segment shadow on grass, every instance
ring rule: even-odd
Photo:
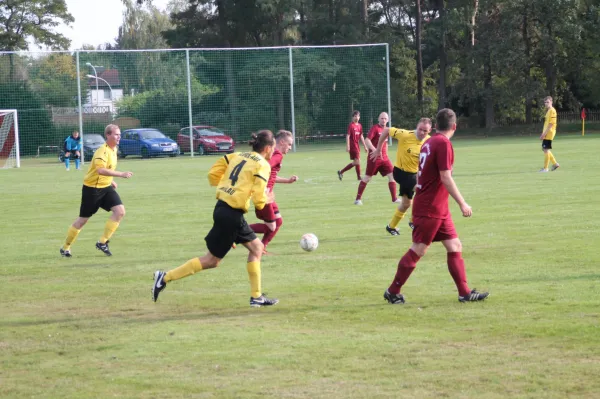
[[[92,327],[96,324],[106,325],[111,324],[152,324],[170,322],[193,321],[203,321],[243,319],[255,319],[262,316],[269,317],[292,316],[296,317],[300,314],[325,311],[342,313],[354,311],[356,305],[348,303],[347,306],[336,304],[325,306],[308,305],[304,306],[276,307],[266,309],[245,307],[217,309],[209,308],[201,310],[187,311],[177,314],[164,314],[162,307],[159,312],[146,309],[125,308],[120,311],[93,315],[89,313],[83,314],[79,317],[66,317],[51,319],[0,321],[0,328],[8,328],[38,326],[61,325],[67,326],[72,325],[79,327]],[[398,306],[392,306],[381,299],[380,301],[373,298],[373,302],[362,304],[360,308],[384,309],[388,308],[394,311],[401,309],[405,311],[420,311],[429,307],[429,305],[414,303]]]

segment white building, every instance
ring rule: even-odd
[[[93,110],[92,113],[102,112],[103,108],[99,107],[108,107],[111,113],[115,113],[115,103],[123,97],[123,89],[119,77],[118,69],[105,69],[102,67],[97,67],[96,70],[98,78],[94,77],[89,77],[87,84],[87,89],[88,95],[84,107]]]

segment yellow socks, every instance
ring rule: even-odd
[[[74,243],[77,237],[81,230],[76,228],[71,225],[68,230],[67,239],[66,237],[65,243],[63,246],[63,250],[68,251],[66,250],[70,250],[71,245]]]
[[[119,225],[119,222],[116,222],[110,219],[106,222],[103,236],[101,237],[99,241],[101,244],[105,244],[107,242],[117,229]]]
[[[247,270],[251,287],[251,297],[257,298],[262,295],[261,282],[261,270],[259,261],[247,262]]]
[[[199,258],[192,258],[182,265],[166,273],[164,277],[164,281],[168,282],[186,277],[202,270],[203,268]]]
[[[544,169],[548,169],[551,154],[550,151],[544,153]]]
[[[549,163],[553,165],[557,164],[557,162],[551,151],[548,151],[547,153],[549,156]]]
[[[394,215],[392,218],[391,222],[389,223],[389,227],[395,229],[396,229],[401,220],[404,218],[405,214],[405,212],[402,212],[398,210],[396,210]]]

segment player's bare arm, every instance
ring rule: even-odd
[[[131,177],[132,177],[133,173],[129,171],[125,172],[113,171],[109,169],[105,168],[98,168],[97,171],[99,175],[117,177],[125,178],[127,179]]]
[[[285,178],[277,176],[276,175],[275,182],[276,183],[281,183],[288,184],[293,183],[298,180],[298,176],[294,175],[289,178]]]
[[[346,152],[350,152],[350,137],[348,134],[346,137]]]
[[[449,193],[459,206],[464,217],[468,217],[472,216],[472,210],[470,206],[466,202],[462,196],[452,176],[452,170],[446,170],[444,171],[440,171],[440,178],[445,187]]]
[[[369,151],[375,151],[376,149],[369,138],[366,138],[365,141],[366,147],[368,152]]]
[[[367,153],[368,151],[368,150],[365,140],[364,136],[361,133],[360,139],[364,148]]]

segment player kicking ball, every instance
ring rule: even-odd
[[[417,263],[425,254],[432,242],[441,241],[447,252],[447,265],[458,291],[458,301],[463,302],[482,301],[488,297],[489,293],[470,289],[467,283],[465,265],[462,255],[462,245],[455,228],[449,209],[448,199],[449,195],[457,202],[464,217],[472,217],[472,210],[462,196],[452,177],[452,169],[454,161],[454,151],[450,141],[456,129],[456,114],[450,109],[443,109],[438,112],[436,119],[437,132],[421,147],[419,167],[417,175],[416,194],[413,206],[413,221],[412,246],[399,261],[396,274],[392,283],[384,293],[384,299],[391,304],[404,304],[405,300],[401,290],[415,268]]]

